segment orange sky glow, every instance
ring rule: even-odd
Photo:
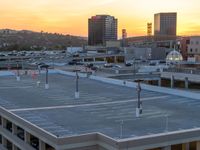
[[[94,15],[99,14],[107,14],[115,16],[118,20],[119,34],[119,38],[121,35],[121,29],[126,28],[129,36],[135,36],[146,35],[147,22],[153,22],[153,17],[154,13],[165,12],[178,12],[178,24],[177,28],[178,35],[200,35],[200,0],[0,0],[0,28],[2,29],[7,28],[21,30],[23,29],[36,31],[55,32],[59,33],[76,35],[81,36],[87,36],[88,24],[88,18]]]

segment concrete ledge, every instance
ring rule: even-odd
[[[181,90],[173,89],[162,87],[154,86],[145,84],[141,84],[142,89],[150,91],[162,93],[167,94],[179,96],[193,99],[197,99],[200,100],[200,94],[186,91]],[[91,75],[90,78],[91,79],[99,81],[106,83],[114,84],[115,85],[124,86],[128,87],[135,88],[137,87],[137,83],[135,83],[127,81],[120,80],[107,78],[96,76]]]
[[[55,70],[56,72],[63,75],[74,76],[75,77],[76,76],[76,72],[71,72],[60,70]],[[79,77],[86,78],[87,77],[87,73],[78,73]]]
[[[200,75],[198,74],[181,73],[171,72],[162,72],[161,74],[161,78],[170,79],[171,79],[172,74],[173,75],[175,80],[181,81],[185,81],[186,76],[190,82],[199,83],[200,83]]]
[[[0,77],[9,76],[16,76],[14,75],[16,74],[11,71],[0,71]]]

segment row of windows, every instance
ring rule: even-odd
[[[196,52],[194,53],[200,52],[200,49],[196,48],[195,49],[191,48],[190,47],[190,52]]]
[[[12,133],[14,129],[13,130],[12,122],[10,122],[10,121],[4,118],[2,118],[6,120],[3,121],[5,121],[3,125],[2,119],[1,115],[0,117],[0,125],[4,128],[8,130],[8,131]],[[30,135],[30,139],[29,144],[34,148],[37,150],[39,150],[39,138],[36,137],[29,133]],[[17,127],[15,131],[15,135],[20,139],[24,141],[25,141],[25,130],[18,126]],[[6,143],[6,145],[4,145],[8,150],[12,150],[12,146],[13,146],[11,142],[7,140]],[[55,150],[55,149],[46,143],[45,144],[45,150]],[[2,137],[0,133],[0,144],[2,144]],[[20,150],[19,148],[16,150]]]
[[[199,41],[191,41],[190,44],[192,45],[197,44],[195,45],[199,45],[200,43]]]

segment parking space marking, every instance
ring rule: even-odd
[[[28,111],[43,110],[58,109],[69,108],[84,107],[96,106],[105,105],[117,104],[124,103],[135,102],[138,100],[136,99],[132,99],[130,100],[116,101],[108,102],[98,103],[90,104],[92,103],[88,104],[74,105],[60,106],[44,107],[30,108],[14,109],[13,109],[8,110],[14,112],[21,111]],[[168,96],[155,96],[157,97],[141,98],[141,101],[146,101],[151,100],[162,99],[170,97]]]

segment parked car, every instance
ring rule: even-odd
[[[113,67],[113,64],[109,63],[108,63],[104,64],[105,69],[106,68],[109,68]]]
[[[132,66],[132,63],[125,63],[125,66],[130,67],[128,66]]]
[[[122,68],[122,66],[115,64],[117,65],[113,65],[113,68]]]

